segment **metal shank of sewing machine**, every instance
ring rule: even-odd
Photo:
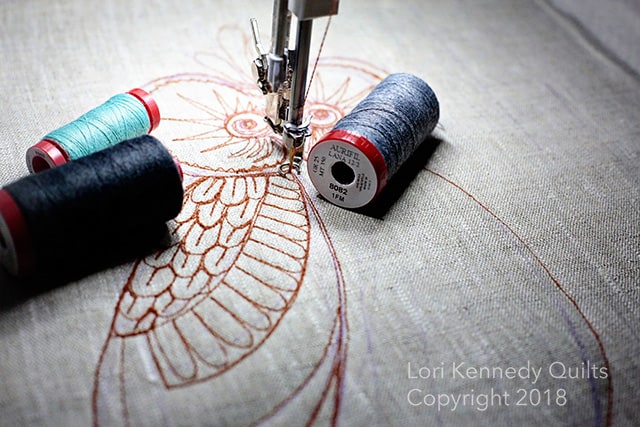
[[[260,36],[257,20],[252,17],[251,22],[254,43],[258,56],[252,63],[252,70],[258,87],[266,97],[265,108],[265,120],[276,134],[282,135],[283,143],[288,153],[287,161],[279,166],[282,174],[290,173],[293,168],[299,173],[304,151],[305,140],[311,134],[310,125],[311,117],[304,118],[304,109],[313,19],[336,14],[338,10],[338,0],[274,0],[272,20],[271,47],[268,52],[264,49]],[[288,49],[292,13],[297,19],[295,46],[294,50]]]

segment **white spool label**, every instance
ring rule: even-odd
[[[307,165],[309,176],[313,184],[320,194],[329,201],[339,206],[347,208],[354,208],[361,207],[369,203],[376,196],[378,189],[378,178],[374,166],[366,155],[356,147],[345,141],[328,139],[322,141],[312,148],[309,154]]]

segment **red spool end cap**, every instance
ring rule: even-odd
[[[35,262],[28,233],[28,229],[22,213],[11,195],[5,189],[0,189],[0,260],[11,274],[16,275],[33,272]]]
[[[127,92],[131,95],[138,99],[144,106],[146,110],[150,120],[150,127],[149,132],[155,129],[159,125],[161,118],[160,112],[158,106],[156,102],[150,94],[144,90],[139,88],[135,88]]]
[[[179,161],[176,157],[173,157],[173,160],[178,172],[180,176],[180,180],[183,181],[184,176],[183,171],[181,165]]]
[[[35,173],[62,165],[69,161],[69,155],[56,141],[45,139],[39,142],[28,149],[26,153],[26,159],[28,168],[31,173]]]

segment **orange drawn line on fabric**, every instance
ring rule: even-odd
[[[596,342],[603,360],[604,366],[609,374],[607,378],[607,403],[606,426],[610,426],[612,421],[613,407],[613,393],[612,374],[608,357],[602,340],[599,333],[588,318],[574,297],[561,285],[559,281],[551,272],[549,268],[526,241],[510,226],[495,213],[472,194],[455,182],[441,174],[425,166],[424,170],[443,180],[463,193],[476,203],[480,207],[509,231],[523,246],[532,256],[536,262],[544,271],[564,297],[568,300],[582,319],[593,336]]]
[[[225,362],[218,364],[212,364],[203,356],[200,353],[197,349],[189,340],[184,334],[181,327],[177,323],[177,321],[173,320],[172,323],[176,331],[180,336],[187,350],[191,349],[191,351],[188,351],[190,355],[190,359],[193,361],[194,369],[194,375],[190,378],[197,378],[198,365],[195,360],[194,355],[199,359],[205,364],[216,369],[221,367],[225,365]],[[228,353],[225,347],[221,345],[220,338],[216,337],[215,343],[218,347],[223,355],[224,355],[226,360]],[[202,320],[203,319],[198,319],[205,328],[206,326]]]
[[[157,370],[163,383],[168,384],[168,378],[166,377],[166,373],[161,367],[163,366],[160,356],[164,356],[164,354],[160,354],[156,351],[151,351],[150,353],[153,361],[155,365],[158,369]],[[153,349],[154,345],[152,342],[152,336],[156,333],[153,329],[149,332],[144,334],[144,337],[147,343],[148,349]],[[126,383],[122,382],[122,390],[120,390],[121,394],[126,394]],[[127,424],[129,421],[127,416],[127,418]],[[122,345],[121,348],[125,348]],[[162,349],[159,350],[162,352]]]
[[[232,363],[225,364],[225,368],[214,374],[209,375],[205,377],[195,379],[191,382],[178,384],[170,384],[163,378],[164,385],[167,389],[187,387],[192,384],[204,382],[219,376],[228,370],[234,367],[240,363],[253,353],[253,352],[268,339],[275,330],[275,327],[279,324],[283,317],[280,317],[274,325],[262,339],[260,342],[255,345],[253,351],[244,354]],[[194,314],[195,316],[200,318],[200,320],[209,331],[212,331],[208,325],[199,316],[195,311]],[[295,298],[295,293],[291,298]],[[152,357],[154,357],[152,351]]]
[[[322,234],[329,248],[331,259],[338,284],[338,296],[339,300],[337,308],[336,318],[340,319],[340,336],[337,343],[338,347],[331,377],[336,380],[334,395],[334,410],[332,416],[332,426],[337,425],[342,401],[342,394],[347,362],[347,350],[349,338],[349,330],[347,316],[346,312],[347,308],[347,297],[344,285],[344,278],[341,264],[339,260],[327,228],[321,218],[317,209],[306,192],[304,196],[311,211],[316,219]],[[311,425],[317,416],[319,411],[317,411],[307,425]],[[326,387],[322,399],[325,400],[329,392]]]
[[[217,336],[217,338],[222,339],[222,337],[218,336],[213,330],[209,329],[208,325],[204,321],[196,311],[195,314],[198,317],[205,327],[207,327],[213,334]],[[166,378],[164,381],[166,382]]]
[[[328,355],[331,347],[330,343],[331,343],[336,332],[336,326],[338,322],[338,316],[334,316],[333,322],[328,342],[329,344],[325,345],[319,359],[319,361],[301,383],[283,400],[276,405],[272,410],[251,424],[253,426],[255,426],[266,422],[278,412],[284,408],[294,400],[309,384],[318,373],[323,364],[324,361]],[[312,417],[305,425],[311,425],[317,416],[314,410]],[[320,401],[324,401],[324,397]]]
[[[297,257],[286,251],[276,246],[263,241],[252,238],[249,241],[273,250],[292,259],[296,261],[304,257]],[[303,249],[305,247],[291,241],[290,242]],[[255,227],[255,229],[263,230],[268,231],[268,230],[259,227]],[[275,236],[279,236],[278,234],[272,233]]]
[[[241,325],[241,326],[247,333],[250,336],[248,344],[241,345],[235,342],[232,342],[226,339],[223,339],[224,342],[230,346],[232,346],[243,349],[248,349],[254,347],[254,338],[250,331],[246,322],[239,318],[239,316],[230,310],[216,298],[212,296],[209,298],[215,303]]]
[[[210,367],[214,369],[220,369],[225,366],[226,361],[218,364],[213,363],[208,360],[199,352],[195,346],[194,346],[187,340],[186,344],[190,350],[201,362]],[[227,354],[226,350],[220,343],[216,341],[217,346],[224,355],[226,360]],[[197,362],[195,365],[197,371]],[[179,332],[181,335],[183,333]],[[197,378],[197,373],[196,376]]]
[[[287,300],[282,294],[282,291],[288,291],[274,284],[266,282],[261,278],[241,267],[237,267],[237,269],[253,279],[254,280],[261,285],[266,287],[272,290],[278,294],[282,298],[284,302],[286,308]],[[263,308],[273,311],[282,311],[282,309],[275,309],[268,307]],[[297,288],[292,292],[295,292],[299,289]],[[258,305],[257,303],[254,304]]]
[[[220,344],[224,342],[223,338],[214,330],[210,326],[202,317],[201,314],[196,311],[193,312],[194,317],[198,320],[203,327],[208,330],[218,343]],[[228,351],[226,346],[220,345],[222,351],[225,356],[225,358],[228,357]],[[227,366],[226,362],[223,366]]]
[[[305,250],[304,242],[306,242],[303,237],[298,238],[298,237],[287,236],[287,241],[298,248]],[[286,237],[281,233],[273,233],[270,229],[260,226],[255,226],[254,228],[261,231],[274,237],[279,237],[283,239]],[[284,250],[274,246],[270,246],[267,242],[260,240],[254,240],[263,245],[265,245],[281,252]],[[288,223],[279,223],[285,227],[290,227],[297,231],[294,226]],[[300,259],[300,258],[291,253],[287,252],[283,252],[289,256],[295,259]]]
[[[284,272],[293,273],[298,273],[301,271],[299,270],[295,270],[287,269],[269,261],[257,257],[248,253],[245,253],[244,256],[254,260],[259,263]]]
[[[273,217],[266,215],[264,215],[263,218],[265,218],[271,221],[273,221],[281,224],[286,226],[290,226],[292,225],[288,222],[284,221],[279,218]]]
[[[270,229],[256,225],[254,228],[255,229],[263,231],[273,236],[279,237],[288,241],[294,245],[303,248],[306,246],[299,243],[303,240],[292,238],[283,234],[284,233],[275,232]],[[269,243],[256,240],[256,242],[269,247],[275,249],[284,254],[291,256],[295,258],[294,256],[284,251],[283,249],[274,247],[269,245]],[[285,226],[293,227],[287,223],[283,223],[284,227]]]
[[[180,73],[150,81],[146,86],[153,94],[164,88],[175,87],[175,98],[204,113],[207,118],[164,117],[164,121],[174,125],[208,126],[210,130],[174,136],[173,142],[217,141],[201,150],[203,154],[244,142],[245,146],[235,153],[235,158],[251,156],[254,163],[237,168],[224,169],[220,164],[209,164],[200,160],[180,159],[182,165],[197,172],[186,171],[189,179],[196,178],[185,190],[185,207],[193,212],[177,222],[174,230],[182,232],[178,241],[164,251],[175,251],[163,267],[162,254],[138,262],[133,266],[115,308],[109,335],[102,349],[94,374],[92,405],[94,424],[98,424],[100,384],[103,375],[109,377],[105,366],[109,345],[119,345],[118,385],[124,423],[131,424],[127,396],[125,345],[130,337],[144,335],[148,346],[148,352],[165,389],[187,386],[212,379],[235,367],[267,341],[296,300],[308,266],[311,229],[310,212],[328,248],[336,279],[337,305],[328,341],[307,379],[270,413],[284,407],[306,388],[325,363],[331,349],[335,352],[331,361],[331,371],[309,423],[313,422],[329,398],[333,404],[332,425],[337,424],[341,405],[347,350],[348,332],[343,272],[327,229],[309,196],[296,175],[292,177],[296,184],[294,189],[285,185],[277,170],[269,168],[281,163],[285,150],[274,151],[283,144],[256,120],[241,115],[247,113],[258,115],[260,111],[255,106],[255,84],[201,73]],[[243,249],[252,236],[257,218],[263,218],[281,226],[275,235],[296,245],[305,254],[299,259],[300,269],[288,271],[259,257],[255,259],[293,280],[286,289],[278,287],[278,281],[268,281],[236,264],[239,257],[247,254],[242,248],[216,278],[210,276],[195,295],[179,299],[173,289],[180,277],[176,272],[194,262],[192,280],[201,273],[208,274],[204,256],[207,249],[204,231],[221,225],[226,219],[227,211],[211,226],[198,215],[200,209],[222,203],[221,195],[226,181],[219,185],[215,197],[199,203],[194,200],[194,192],[210,182],[217,183],[221,180],[246,179],[250,177],[263,180],[259,185],[254,179],[253,190],[263,194],[240,244]],[[353,77],[349,76],[334,90],[329,92],[320,72],[314,71],[316,86],[308,88],[309,106],[316,116],[310,145],[324,133],[386,74],[363,61],[341,58],[317,59],[314,67],[320,69],[326,65],[350,72],[357,72],[369,82],[361,89],[349,94]],[[202,317],[200,304],[222,284],[267,318],[269,326],[260,333],[237,315],[235,319],[249,334],[253,341],[249,349],[238,357],[231,356],[219,333]],[[201,324],[219,346],[226,361],[223,365],[209,365],[181,330],[176,313],[183,317],[188,315]],[[176,382],[166,375],[180,376],[177,368],[171,368],[171,357],[164,348],[158,327],[174,327],[179,345],[183,345],[196,369],[195,377],[188,375],[189,381]],[[262,303],[226,281],[227,274],[233,269],[248,274],[256,283],[269,289],[282,303],[277,310]],[[182,84],[203,84],[212,86],[211,91],[198,92],[197,98],[186,96],[177,89]],[[183,308],[166,318],[154,308],[162,297],[165,308],[177,300],[185,301]],[[294,227],[283,218],[273,218],[266,213],[267,208],[296,218]],[[223,367],[212,372],[198,373],[199,365],[194,358],[209,366]],[[167,283],[159,273],[165,267],[176,275]],[[219,108],[199,100],[211,93]],[[125,312],[132,324],[115,325]],[[235,91],[236,97],[223,96],[218,87]],[[268,249],[279,249],[262,242],[255,242]],[[188,239],[191,233],[201,232],[194,241]],[[236,69],[229,59],[237,55],[229,55],[225,63]],[[237,203],[248,203],[247,193]],[[290,257],[283,246],[278,253]],[[188,260],[188,256],[199,256],[200,260]],[[241,217],[245,215],[249,205],[245,204]],[[139,271],[148,271],[140,277],[135,274]],[[232,53],[221,43],[224,53]],[[240,97],[249,97],[249,102],[241,101]],[[138,301],[143,305],[133,311]],[[166,295],[173,297],[167,305]],[[196,286],[195,282],[189,282],[187,287]],[[243,227],[231,227],[238,232]],[[297,217],[306,219],[300,224]],[[267,165],[267,158],[274,164]],[[315,90],[320,96],[312,96]]]
[[[126,423],[125,425],[128,427],[130,425],[129,420],[129,416],[128,407],[126,399],[125,378],[124,374],[124,370],[120,370],[118,377],[118,379],[121,390],[125,390],[120,396],[120,402],[123,408],[124,412],[123,416],[124,416]],[[124,347],[121,347],[119,354],[119,362],[120,366],[123,366],[125,362],[124,355]]]
[[[241,298],[243,299],[253,306],[258,312],[262,314],[267,318],[268,322],[267,327],[263,328],[263,330],[267,330],[270,328],[271,324],[271,317],[266,312],[262,311],[258,305],[256,304],[248,297],[241,292],[236,289],[235,287],[231,286],[225,282],[223,282],[223,284],[226,288],[235,293]]]
[[[196,378],[197,372],[196,368],[191,375],[185,376],[180,373],[176,367],[172,362],[172,358],[167,354],[165,347],[162,343],[162,340],[158,336],[158,332],[156,327],[149,333],[155,338],[156,344],[160,351],[160,355],[164,357],[164,360],[169,367],[170,370],[175,376],[187,381]],[[181,342],[186,349],[187,346],[186,339],[179,333],[178,333]],[[188,356],[192,365],[195,365],[195,360],[192,354],[188,352]],[[159,370],[160,374],[162,375],[164,371]],[[175,329],[175,324],[173,321],[172,324]]]

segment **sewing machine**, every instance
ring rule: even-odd
[[[337,14],[339,0],[274,0],[270,52],[265,50],[261,41],[257,20],[251,19],[252,32],[255,46],[259,56],[252,62],[252,68],[258,87],[266,97],[266,121],[277,134],[282,135],[283,142],[288,154],[288,160],[279,166],[282,173],[288,173],[293,169],[299,171],[306,139],[310,134],[310,117],[304,117],[304,109],[313,19]],[[292,13],[298,19],[294,50],[288,49]]]

